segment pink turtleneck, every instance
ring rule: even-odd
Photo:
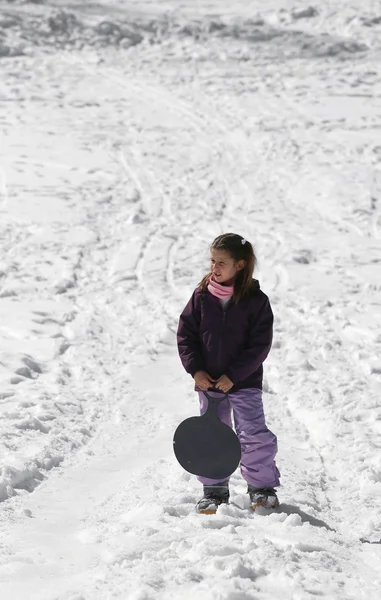
[[[219,298],[222,302],[224,304],[233,296],[234,292],[234,286],[225,286],[220,284],[214,280],[212,275],[209,279],[208,286],[207,286],[210,293]]]

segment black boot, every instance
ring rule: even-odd
[[[248,492],[250,496],[251,506],[254,511],[261,506],[268,509],[273,509],[279,507],[279,501],[275,489],[270,487],[266,488],[257,488],[249,484],[248,485]]]
[[[203,498],[200,499],[196,506],[197,512],[201,514],[215,514],[219,505],[223,503],[229,503],[229,480],[221,482],[215,484],[203,486],[204,492]]]

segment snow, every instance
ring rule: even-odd
[[[195,599],[234,600],[379,598],[381,586],[381,407],[381,260],[380,43],[381,13],[375,2],[327,0],[316,5],[305,1],[191,0],[72,2],[29,2],[10,0],[0,2],[0,587],[1,597],[22,600]],[[281,507],[272,513],[250,514],[245,486],[238,470],[231,479],[232,502],[215,515],[198,517],[193,508],[200,496],[200,484],[175,462],[171,436],[180,422],[198,411],[191,378],[183,372],[174,342],[178,316],[207,267],[209,242],[223,231],[235,231],[254,243],[260,261],[257,276],[272,303],[276,319],[273,350],[265,364],[264,399],[268,425],[278,435]]]

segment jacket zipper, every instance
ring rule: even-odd
[[[218,364],[219,372],[221,372],[221,358],[222,346],[223,330],[222,330],[219,342],[218,357]],[[226,317],[226,313],[227,311],[222,308],[223,312],[222,321],[223,329],[224,329]]]

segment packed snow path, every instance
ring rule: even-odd
[[[160,39],[122,45],[80,43],[58,36],[59,50],[33,41],[28,15],[38,21],[45,6],[6,4],[9,54],[1,60],[0,321],[0,593],[11,600],[201,599],[230,600],[379,598],[381,555],[381,361],[381,221],[379,37],[381,20],[371,5],[329,3],[315,8],[301,2],[288,12],[286,4],[269,2],[265,13],[256,2],[210,3],[139,5],[139,19],[158,23],[168,11],[175,24],[162,26]],[[276,318],[274,346],[265,368],[265,405],[270,428],[278,434],[281,508],[271,515],[251,515],[239,471],[232,478],[232,504],[209,517],[196,516],[194,508],[201,486],[176,464],[172,451],[172,434],[179,421],[198,412],[191,379],[182,370],[174,343],[178,315],[208,265],[208,244],[222,231],[236,231],[254,242],[260,263],[257,276],[271,300]],[[70,8],[89,28],[102,18],[118,24],[128,13],[124,4]],[[21,33],[30,46],[17,52]]]

